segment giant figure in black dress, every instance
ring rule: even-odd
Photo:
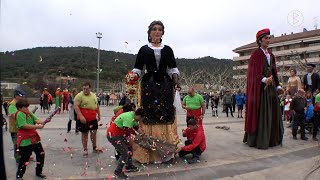
[[[178,143],[177,128],[175,117],[175,109],[173,105],[174,97],[174,90],[179,89],[178,80],[179,71],[177,67],[173,51],[169,46],[162,44],[162,37],[164,33],[164,24],[160,21],[154,21],[149,25],[148,34],[148,44],[141,47],[137,55],[136,62],[133,71],[137,76],[142,77],[141,84],[141,96],[140,103],[146,113],[146,117],[141,127],[146,134],[173,144]],[[142,163],[146,163],[156,161],[167,161],[170,157],[164,159],[158,156],[155,152],[149,151],[138,146],[134,153],[133,158]],[[146,65],[146,70],[143,76],[143,69]]]

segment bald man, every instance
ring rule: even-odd
[[[290,110],[293,114],[293,118],[292,131],[293,139],[297,140],[297,136],[298,124],[299,122],[301,133],[301,139],[307,141],[308,139],[305,135],[305,116],[304,109],[306,106],[305,92],[303,89],[299,89],[296,96],[293,98],[290,104]]]
[[[187,110],[187,113],[186,122],[188,122],[188,120],[194,118],[199,126],[202,126],[202,123],[206,108],[205,102],[203,97],[199,94],[194,92],[196,91],[191,87],[188,90],[188,95],[184,97],[182,105],[183,108]]]

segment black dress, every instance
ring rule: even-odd
[[[144,121],[145,124],[172,124],[175,119],[175,109],[173,105],[174,100],[173,91],[173,81],[169,75],[171,69],[177,69],[174,73],[178,73],[177,67],[174,55],[172,49],[168,46],[164,45],[162,49],[157,51],[161,52],[161,57],[159,57],[157,62],[155,54],[155,50],[147,45],[141,47],[138,53],[135,65],[133,71],[142,71],[145,64],[146,66],[146,71],[142,78],[141,85],[141,105],[146,113],[146,117]]]

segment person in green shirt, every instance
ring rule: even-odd
[[[100,110],[98,104],[97,98],[95,94],[91,92],[91,85],[88,81],[82,85],[83,91],[82,91],[75,96],[74,101],[74,109],[77,115],[77,119],[79,122],[79,131],[82,133],[81,138],[84,151],[83,152],[83,157],[87,157],[88,155],[88,146],[87,148],[88,141],[88,136],[90,131],[90,137],[92,144],[94,154],[95,153],[101,153],[102,149],[97,147],[97,139],[98,121],[100,121]]]
[[[27,100],[23,99],[24,100],[19,100],[16,104],[17,111],[14,115],[16,119],[16,124],[18,129],[17,146],[19,155],[21,156],[19,162],[16,177],[16,179],[22,179],[26,169],[30,157],[33,151],[36,155],[37,162],[36,169],[36,175],[40,178],[46,178],[46,176],[42,174],[43,167],[44,163],[45,153],[41,143],[39,134],[37,133],[36,129],[42,129],[44,126],[44,121],[39,119],[31,112],[28,111],[29,104]]]
[[[139,124],[138,122],[142,122],[145,116],[145,113],[143,109],[140,108],[135,111],[131,111],[120,114],[114,121],[107,130],[107,137],[108,141],[112,144],[119,153],[120,156],[118,161],[118,165],[115,171],[114,170],[114,175],[120,178],[125,179],[129,177],[122,171],[124,164],[127,172],[131,172],[138,171],[138,167],[134,166],[132,162],[133,149],[132,148],[133,141],[131,138],[131,134],[135,134],[134,129],[138,130]]]
[[[24,99],[26,93],[23,90],[19,89],[15,89],[14,92],[14,96],[13,100],[9,103],[8,111],[9,121],[9,132],[10,132],[13,145],[14,151],[14,157],[16,161],[16,163],[19,163],[19,157],[16,152],[17,150],[17,134],[18,130],[16,124],[16,120],[14,116],[17,111],[16,104],[17,101]]]
[[[203,98],[200,94],[194,92],[196,91],[191,87],[188,90],[188,95],[183,98],[183,100],[182,107],[187,110],[187,113],[186,122],[188,122],[188,120],[193,118],[196,119],[198,125],[202,126],[202,122],[205,112],[206,107],[205,102]]]

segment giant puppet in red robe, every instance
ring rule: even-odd
[[[281,144],[283,136],[283,126],[281,118],[280,105],[278,99],[278,91],[282,92],[279,82],[274,55],[269,51],[265,51],[260,45],[262,38],[266,36],[270,39],[268,35],[270,34],[269,28],[257,32],[257,41],[259,45],[259,48],[252,52],[249,62],[247,78],[247,89],[246,93],[247,97],[246,104],[245,131],[244,142],[248,144],[251,147],[255,147],[260,149],[264,149]],[[267,86],[266,80],[268,78],[273,80]]]

